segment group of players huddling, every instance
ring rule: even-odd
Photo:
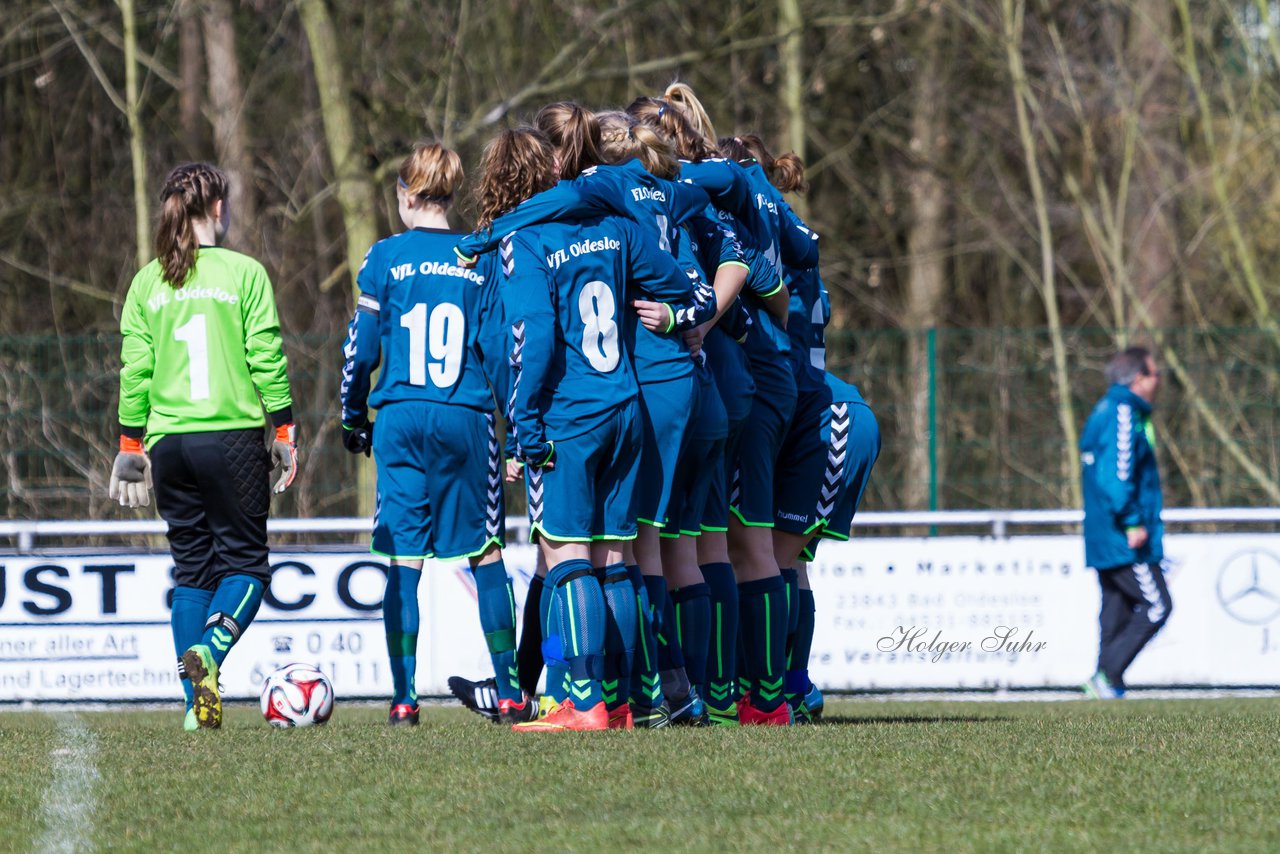
[[[417,587],[424,559],[467,559],[474,573],[481,622],[496,676],[479,682],[453,677],[449,686],[468,707],[522,732],[666,726],[675,723],[787,725],[820,716],[823,699],[806,672],[814,625],[814,602],[804,568],[820,538],[844,539],[881,445],[876,420],[856,388],[824,371],[824,335],[830,304],[818,271],[818,236],[797,217],[781,194],[803,189],[803,165],[793,154],[773,159],[757,135],[719,138],[691,89],[677,82],[661,98],[639,97],[623,111],[592,113],[572,102],[550,104],[526,127],[503,131],[485,147],[477,190],[478,229],[468,236],[450,230],[446,215],[464,177],[458,155],[436,144],[419,144],[399,169],[397,195],[406,231],[374,244],[357,275],[360,294],[345,346],[341,393],[344,445],[377,461],[377,499],[372,550],[390,560],[384,615],[394,685],[390,723],[416,724]],[[503,563],[503,482],[523,478],[540,562],[527,596],[519,642],[512,583]],[[545,666],[545,692],[534,696]],[[501,437],[497,409],[510,429]]]
[[[482,154],[476,233],[451,232],[446,214],[464,179],[459,157],[438,144],[417,145],[398,171],[399,214],[408,230],[373,245],[357,276],[360,293],[344,350],[341,401],[344,446],[377,460],[377,498],[372,550],[390,559],[383,613],[394,685],[390,723],[416,725],[417,589],[424,559],[467,559],[474,573],[482,625],[496,676],[476,683],[455,676],[449,686],[467,706],[521,732],[667,726],[672,723],[785,724],[816,719],[823,699],[806,672],[815,616],[805,566],[820,538],[844,539],[881,445],[876,420],[856,388],[824,371],[824,331],[831,307],[818,271],[818,239],[781,196],[804,188],[803,165],[793,154],[773,159],[757,135],[718,138],[691,89],[678,83],[621,111],[593,114],[569,101],[546,106],[531,126],[500,132]],[[176,167],[163,183],[155,258],[132,281],[121,319],[120,440],[109,493],[128,508],[148,504],[151,478],[175,563],[171,623],[186,699],[184,728],[218,728],[222,718],[218,669],[257,611],[271,577],[267,540],[271,461],[280,471],[274,492],[294,482],[298,458],[290,389],[271,284],[261,263],[221,247],[230,219],[228,178],[212,165]],[[518,644],[513,587],[502,560],[504,480],[524,479],[539,568],[529,587]],[[263,447],[264,407],[274,429],[270,456]],[[546,692],[534,698],[544,667]]]

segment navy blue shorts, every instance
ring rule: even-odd
[[[392,559],[453,559],[480,555],[492,544],[504,544],[504,509],[500,469],[501,451],[496,435],[494,415],[465,407],[435,403],[406,401],[388,404],[378,411],[372,449],[377,467],[377,503],[371,552]]]
[[[756,394],[737,449],[736,458],[732,458],[733,473],[730,488],[730,509],[743,525],[755,527],[774,527],[774,478],[776,461],[791,422],[797,395],[795,381],[788,367],[767,382],[756,377]]]
[[[640,406],[643,443],[640,464],[645,476],[638,481],[636,500],[637,521],[661,527],[667,522],[669,501],[676,476],[677,465],[692,418],[695,402],[695,383],[694,374],[675,380],[640,384]]]
[[[665,525],[662,532],[662,537],[696,536],[701,533],[708,501],[716,481],[724,482],[724,451],[728,433],[728,418],[713,375],[705,366],[700,366],[694,374],[698,381],[695,406],[686,441],[678,462]],[[727,515],[727,505],[721,512]]]
[[[848,540],[851,524],[881,447],[881,438],[878,424],[870,408],[860,403],[832,401],[829,394],[816,393],[803,395],[777,467],[779,475],[776,487],[776,529],[814,537],[801,555],[806,560],[813,560],[818,539]]]
[[[600,539],[633,539],[637,533],[634,502],[642,439],[639,405],[633,399],[598,426],[583,434],[555,442],[554,466],[549,470],[532,466],[524,467],[532,533],[556,541],[588,542]]]

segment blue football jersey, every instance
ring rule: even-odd
[[[385,239],[370,247],[357,277],[360,294],[344,348],[344,366],[340,392],[344,423],[358,423],[367,416],[367,409],[398,401],[423,401],[452,404],[490,412],[506,396],[508,379],[507,338],[495,258],[470,270],[459,267],[453,249],[459,234],[450,230],[417,228]],[[370,393],[371,374],[381,365],[377,382]]]
[[[664,303],[692,303],[693,294],[689,279],[670,255],[664,252],[632,221],[619,217],[605,217],[571,222],[551,222],[522,229],[504,240],[499,252],[506,282],[501,290],[513,340],[514,366],[510,412],[519,454],[529,460],[545,459],[548,442],[581,435],[597,427],[637,394],[637,381],[623,328],[624,310],[630,300],[642,296]]]
[[[824,384],[825,360],[825,329],[830,313],[829,297],[817,268],[798,270],[789,267],[784,268],[790,297],[787,330],[791,346],[789,355],[799,390],[815,389]]]
[[[759,254],[771,267],[776,280],[781,282],[779,223],[776,205],[771,211],[763,197],[759,196],[748,172],[738,162],[717,158],[711,158],[696,162],[681,160],[679,180],[692,182],[707,191],[716,210],[732,216],[737,224],[736,232],[743,245]]]
[[[756,389],[742,342],[749,334],[750,319],[739,297],[707,333],[703,342],[703,351],[730,421],[737,422],[747,418]],[[713,282],[716,271],[723,265],[746,265],[741,247],[732,229],[704,214],[691,218],[684,226],[685,233],[680,244],[681,263],[695,265],[701,270],[704,280]],[[708,286],[709,295],[714,299],[714,291]]]
[[[592,218],[610,214],[628,217],[662,250],[674,254],[679,225],[706,207],[709,194],[693,184],[669,182],[648,172],[636,158],[621,164],[592,166],[570,181],[565,181],[522,202],[519,206],[497,218],[488,229],[470,234],[458,243],[458,255],[468,258],[493,250],[501,236],[535,224]],[[621,322],[640,383],[667,381],[691,374],[692,366],[680,334],[656,334],[644,328],[633,313],[628,311]],[[707,318],[704,304],[673,304],[679,322],[673,332],[693,327]]]
[[[648,172],[638,160],[632,158],[623,164],[592,166],[573,179],[560,181],[554,186],[520,203],[516,208],[501,215],[487,228],[468,234],[457,243],[457,255],[467,259],[493,251],[503,236],[523,228],[541,223],[599,217],[612,214],[631,218],[646,231],[650,231],[661,247],[669,252],[677,229],[688,217],[702,211],[709,202],[708,193],[695,185],[667,181]]]
[[[780,257],[784,267],[803,270],[812,269],[818,265],[820,258],[820,236],[801,220],[775,189],[776,203],[781,213],[779,221]]]

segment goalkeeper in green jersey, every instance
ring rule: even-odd
[[[171,171],[161,192],[162,212],[156,238],[156,257],[133,278],[121,316],[122,360],[119,407],[120,447],[110,478],[110,496],[126,507],[146,506],[152,480],[159,514],[166,522],[175,571],[171,622],[186,699],[185,729],[218,728],[222,722],[217,670],[255,614],[270,579],[266,526],[271,492],[283,492],[297,474],[297,449],[291,397],[272,287],[264,268],[256,260],[219,246],[229,224],[228,177],[209,164],[185,164]],[[264,408],[274,429],[270,453],[264,440]],[[273,462],[278,475],[271,484]]]

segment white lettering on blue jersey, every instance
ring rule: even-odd
[[[546,256],[546,263],[552,270],[557,269],[571,257],[576,258],[586,254],[605,251],[621,251],[621,243],[616,239],[609,237],[597,240],[587,239],[571,244],[565,249],[558,249]]]

